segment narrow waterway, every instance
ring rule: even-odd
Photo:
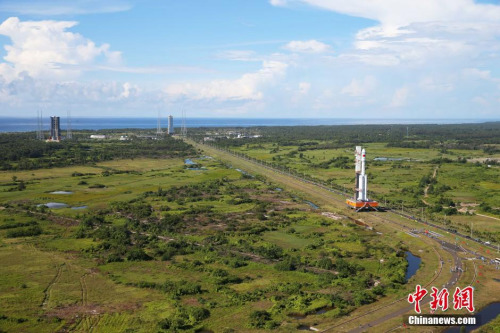
[[[466,326],[464,331],[460,331],[461,327],[459,326],[449,328],[443,332],[446,333],[460,333],[464,332],[467,333],[477,329],[482,326],[486,324],[496,318],[500,313],[500,302],[496,302],[490,304],[477,313],[476,315],[479,319],[477,324],[472,326]]]
[[[407,282],[412,276],[414,276],[415,275],[420,266],[421,262],[421,258],[413,255],[410,251],[406,251],[406,259],[408,263],[408,265],[405,276]]]

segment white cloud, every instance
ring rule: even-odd
[[[89,65],[101,60],[109,64],[118,64],[122,58],[120,52],[111,51],[108,43],[98,46],[92,41],[76,33],[66,31],[78,24],[73,21],[53,21],[49,20],[39,21],[21,21],[14,16],[4,21],[0,26],[0,34],[8,37],[12,40],[12,45],[6,45],[5,49],[7,53],[3,59],[7,62],[0,64],[0,75],[11,81],[24,71],[34,78],[51,79],[64,79],[73,78],[80,74],[80,70],[78,66]]]
[[[358,97],[365,96],[372,92],[377,86],[377,81],[375,77],[371,76],[366,76],[363,80],[353,79],[350,84],[346,86],[342,89],[341,93],[354,97]]]
[[[271,0],[268,2],[274,6],[286,6],[287,4],[287,0]]]
[[[17,0],[3,0],[0,4],[0,12],[12,13],[26,15],[48,15],[52,16],[57,15],[72,15],[98,13],[108,13],[126,11],[131,8],[130,4],[124,1],[118,0],[108,0],[104,1],[98,0],[73,0],[69,1],[65,0],[39,0],[35,1]]]
[[[311,83],[307,82],[300,82],[299,85],[299,93],[302,95],[307,95],[309,92],[311,87]]]
[[[482,96],[477,96],[472,99],[472,100],[475,104],[476,103],[481,106],[485,107],[489,107],[490,106],[490,102],[485,98]]]
[[[133,95],[135,95],[139,92],[139,88],[136,86],[134,86],[128,82],[127,82],[122,85],[123,91],[120,93],[119,98],[125,99],[129,98]]]
[[[24,74],[10,82],[0,81],[0,100],[3,104],[5,110],[18,108],[25,109],[23,108],[33,109],[33,105],[37,106],[40,103],[47,103],[55,108],[59,105],[63,110],[69,106],[90,106],[93,108],[120,107],[126,104],[132,105],[135,103],[154,103],[155,99],[153,95],[142,92],[139,87],[129,82],[122,83],[114,82],[83,82],[71,81],[59,82],[35,80]]]
[[[445,59],[457,62],[462,61],[464,57],[469,58],[480,57],[492,52],[498,52],[500,48],[500,5],[479,4],[471,0],[382,0],[378,1],[368,0],[351,1],[347,0],[294,0],[309,5],[343,14],[375,20],[380,24],[359,31],[354,42],[354,50],[343,55],[348,59],[375,66],[393,66],[407,63],[416,64],[422,64],[435,59]]]
[[[322,53],[327,52],[331,50],[330,46],[316,40],[310,40],[306,41],[292,41],[283,47],[291,52],[304,53]]]
[[[472,0],[384,0],[375,1],[371,0],[359,0],[355,1],[347,0],[298,0],[310,5],[344,14],[371,19],[379,22],[390,31],[390,28],[405,26],[410,23],[421,22],[464,22],[469,21],[488,22],[498,22],[500,19],[500,7],[495,5],[483,4],[476,3]]]
[[[242,75],[239,79],[233,80],[215,80],[204,83],[180,83],[172,84],[166,87],[165,93],[172,97],[182,97],[197,100],[215,100],[219,101],[230,100],[259,100],[263,98],[263,93],[261,88],[274,82],[278,77],[283,76],[286,72],[288,65],[285,63],[277,61],[264,61],[262,67],[259,71]]]
[[[262,61],[262,59],[256,56],[256,55],[255,51],[247,50],[227,50],[221,52],[217,54],[218,58],[223,59],[235,61]]]
[[[397,108],[401,107],[406,105],[409,94],[409,89],[406,87],[401,87],[395,91],[390,104],[390,107]]]
[[[449,92],[453,91],[455,87],[453,82],[457,79],[454,77],[450,77],[443,79],[438,79],[431,76],[426,76],[420,80],[419,84],[419,88],[423,91],[434,92]]]

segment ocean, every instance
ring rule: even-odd
[[[332,118],[328,119],[314,118],[276,118],[272,119],[266,118],[186,118],[186,127],[190,128],[205,127],[244,127],[267,126],[306,126],[329,125],[348,125],[371,124],[448,124],[471,123],[479,123],[496,120],[480,119],[374,119]],[[73,130],[84,130],[121,129],[127,128],[150,129],[156,129],[157,125],[157,118],[71,118],[71,126]],[[28,132],[37,130],[37,118],[0,118],[0,132]],[[49,118],[43,118],[43,130],[49,130]],[[66,121],[65,117],[61,117],[61,129],[66,130]],[[174,118],[174,127],[179,128],[182,120]],[[162,119],[162,128],[166,128],[167,123],[167,119]]]

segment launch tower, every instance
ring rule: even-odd
[[[51,128],[49,140],[46,141],[55,142],[60,142],[61,140],[60,118],[61,117],[56,116],[52,116],[50,117],[51,121]]]
[[[174,133],[174,129],[173,116],[171,115],[168,116],[168,121],[167,134],[169,135],[173,135]]]

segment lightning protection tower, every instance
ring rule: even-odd
[[[187,136],[186,119],[186,112],[184,108],[182,111],[182,122],[181,133],[182,137],[186,137]]]
[[[42,140],[44,139],[43,132],[43,124],[42,115],[42,111],[43,110],[39,109],[37,111],[37,135],[36,133],[37,140]]]
[[[72,110],[68,109],[67,114],[67,128],[66,139],[70,140],[71,139],[72,139],[71,116],[71,111]]]
[[[161,115],[159,110],[158,109],[157,126],[157,130],[156,134],[157,138],[160,138],[163,134],[161,127]]]

